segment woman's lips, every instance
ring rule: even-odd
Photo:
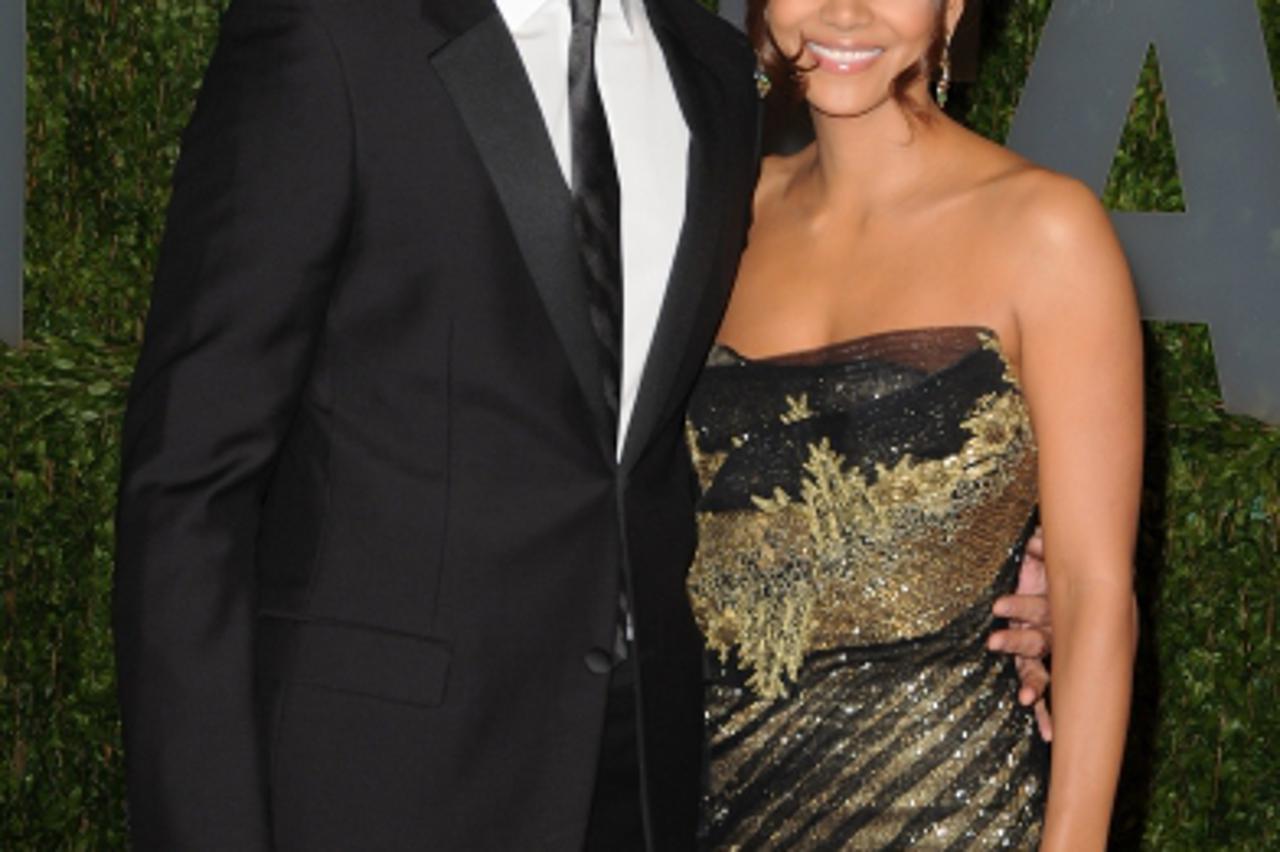
[[[823,70],[834,73],[846,74],[860,72],[874,63],[884,52],[883,48],[875,47],[840,47],[808,41],[806,45],[807,50]]]

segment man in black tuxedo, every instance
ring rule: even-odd
[[[601,10],[579,0],[233,0],[182,151],[143,350],[128,406],[119,520],[116,628],[134,843],[143,850],[680,850],[693,846],[700,767],[700,639],[684,598],[684,576],[694,545],[692,476],[682,441],[683,404],[716,330],[742,248],[758,157],[754,59],[744,37],[690,0],[605,0]],[[597,27],[618,43],[616,65],[592,66]]]

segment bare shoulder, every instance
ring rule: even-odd
[[[1020,299],[1062,298],[1066,289],[1074,298],[1115,297],[1105,291],[1119,288],[1132,290],[1127,263],[1108,215],[1094,192],[1080,181],[1023,161],[1023,165],[994,182],[990,188],[988,221],[998,227],[992,231],[1016,280]]]
[[[1108,247],[1114,244],[1114,235],[1109,218],[1093,191],[1078,180],[1031,164],[1009,175],[1002,188],[1008,221],[1018,241],[1040,252],[1075,252],[1083,249]]]
[[[1088,235],[1090,229],[1107,226],[1106,215],[1093,192],[1078,180],[1038,165],[1004,146],[989,140],[965,128],[952,127],[951,157],[959,183],[965,189],[982,221],[999,222],[1007,237],[1011,226],[1020,239],[1057,239]]]
[[[1005,293],[1015,300],[1025,300],[1041,290],[1051,295],[1066,288],[1077,294],[1091,287],[1129,286],[1127,265],[1107,213],[1093,191],[1078,180],[1035,164],[1013,151],[962,128],[954,128],[949,145],[952,179],[961,217],[959,225],[989,263],[981,264],[988,279],[1009,288]]]
[[[953,161],[960,193],[967,203],[965,210],[967,217],[1008,249],[1033,251],[1038,255],[1055,250],[1073,252],[1096,242],[1109,242],[1112,234],[1109,220],[1099,201],[1090,189],[1078,180],[1039,166],[1005,147],[963,129],[956,139]]]
[[[1134,342],[1137,338],[1138,304],[1128,263],[1107,213],[1093,191],[1079,180],[1033,165],[1010,175],[1000,188],[999,215],[1000,232],[994,236],[1004,256],[1010,302],[1023,339],[1058,337],[1055,332],[1070,327],[1079,343],[1100,346],[1098,335]]]

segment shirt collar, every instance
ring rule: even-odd
[[[568,0],[495,0],[496,5],[508,28],[513,33],[519,31],[538,11],[548,4],[555,3],[567,4]],[[602,14],[607,15],[617,11],[619,6],[628,30],[633,30],[636,13],[642,13],[643,0],[601,0]]]

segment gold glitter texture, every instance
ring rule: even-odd
[[[1036,502],[1036,447],[1017,379],[994,334],[982,329],[944,328],[888,333],[785,359],[750,361],[721,347],[694,398],[687,435],[704,497],[699,513],[700,544],[688,583],[694,611],[719,664],[705,693],[711,767],[704,805],[704,847],[732,850],[1035,848],[1039,838],[1047,770],[1031,714],[1016,703],[1017,676],[1009,660],[984,649],[993,621],[989,603],[1016,578],[1018,558]]]
[[[756,511],[701,513],[699,547],[689,577],[690,597],[710,648],[726,658],[735,647],[742,663],[753,671],[750,685],[763,697],[781,696],[806,654],[816,650],[910,638],[938,630],[969,605],[992,583],[1009,542],[980,534],[988,527],[1008,528],[1023,523],[1035,504],[1035,452],[1027,411],[1016,388],[980,398],[962,426],[971,436],[959,452],[942,459],[919,460],[906,453],[891,466],[877,464],[874,476],[867,479],[824,439],[811,445],[797,500],[781,489],[754,498]],[[707,487],[725,458],[703,455],[692,445]]]

